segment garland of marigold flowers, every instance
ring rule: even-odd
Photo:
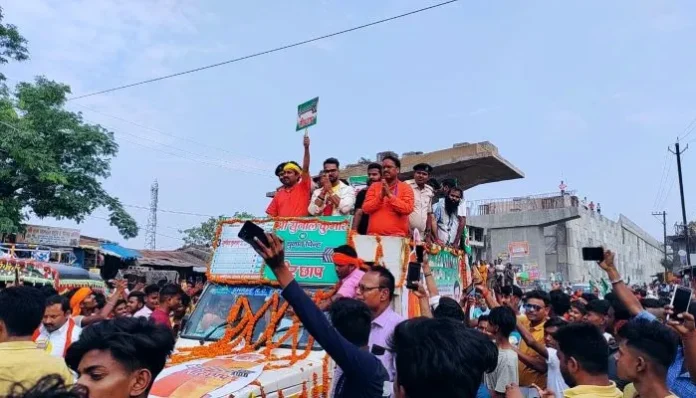
[[[382,244],[381,236],[375,236],[376,246],[374,261],[374,265],[379,265],[379,262],[383,259],[384,255],[384,252]]]
[[[313,385],[311,390],[312,396],[312,398],[319,398],[319,393],[318,376],[316,372],[312,374],[312,381]]]
[[[328,354],[323,358],[322,369],[322,383],[321,390],[322,398],[328,398],[330,384],[329,377],[330,379],[329,372],[329,362],[330,358]]]

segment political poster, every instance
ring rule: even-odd
[[[164,369],[157,378],[150,392],[150,397],[159,398],[190,397],[223,398],[231,397],[236,392],[247,386],[262,375],[264,364],[257,361],[263,360],[263,356],[252,353],[250,354],[242,354],[230,357],[224,357],[196,360],[177,365]],[[254,356],[251,361],[244,357]]]
[[[316,124],[317,123],[318,105],[319,98],[317,97],[299,105],[297,113],[298,115],[296,131],[300,131]]]

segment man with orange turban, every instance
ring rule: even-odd
[[[336,291],[332,297],[319,303],[320,309],[327,310],[331,304],[340,298],[344,297],[349,298],[355,298],[356,294],[356,289],[362,277],[365,273],[363,269],[367,269],[367,267],[358,256],[354,248],[348,245],[343,245],[334,249],[333,260],[336,272],[339,278]]]
[[[73,317],[81,315],[87,316],[92,314],[82,314],[83,305],[87,304],[85,308],[86,312],[91,312],[92,307],[89,305],[94,298],[92,295],[93,294],[91,289],[87,287],[82,287],[75,292],[70,300],[71,313]],[[94,308],[96,308],[96,302],[95,304]],[[89,303],[85,303],[86,300]]]

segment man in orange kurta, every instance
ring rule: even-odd
[[[370,215],[367,234],[373,235],[406,237],[409,233],[409,215],[414,211],[414,193],[409,184],[399,181],[398,176],[401,164],[397,157],[389,155],[384,157],[382,162],[383,170],[383,181],[372,183],[367,192],[362,208],[364,213]]]

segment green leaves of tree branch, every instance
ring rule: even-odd
[[[41,218],[48,217],[81,221],[99,207],[108,208],[110,224],[116,227],[124,238],[132,238],[138,235],[138,227],[134,219],[126,212],[118,199],[109,195],[102,187],[102,181],[110,176],[110,161],[119,151],[113,133],[98,125],[86,123],[81,114],[68,111],[64,107],[71,87],[39,76],[33,83],[25,82],[17,84],[13,91],[3,84],[0,90],[0,231],[13,233],[22,231],[22,223],[32,213]],[[29,58],[26,40],[13,25],[0,23],[0,66],[10,60],[23,61]],[[0,22],[4,18],[0,7]],[[4,81],[4,75],[0,74],[0,81]]]
[[[11,226],[26,219],[27,213],[16,214],[18,203],[25,212],[30,211],[39,217],[67,218],[80,222],[100,206],[109,209],[111,225],[116,226],[123,237],[130,238],[137,236],[138,228],[133,218],[126,212],[118,199],[110,196],[102,187],[102,181],[110,176],[110,160],[119,150],[112,133],[100,126],[86,123],[80,114],[62,109],[71,88],[39,76],[34,83],[19,83],[12,93],[0,97],[0,198],[0,219]]]
[[[184,234],[183,241],[186,246],[195,245],[207,246],[211,245],[215,236],[216,228],[219,221],[224,220],[231,217],[221,216],[216,217],[211,217],[199,226],[179,231],[180,233]],[[255,218],[252,214],[245,212],[235,212],[231,218]]]

